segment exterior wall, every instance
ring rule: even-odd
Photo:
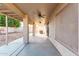
[[[49,37],[51,40],[55,39],[55,20],[54,16],[51,20],[50,22],[49,20]]]
[[[70,4],[64,8],[57,16],[51,18],[51,21],[49,23],[49,36],[51,40],[55,39],[55,40],[71,51],[77,55],[78,53],[78,4]]]
[[[79,54],[79,16],[78,18],[78,56]],[[79,3],[78,5],[78,17],[79,15]]]
[[[35,28],[36,26],[35,32],[35,36],[43,37],[47,37],[46,26],[46,25],[42,23],[40,24],[36,23],[35,26],[36,24]],[[43,33],[40,32],[41,30],[42,32]]]

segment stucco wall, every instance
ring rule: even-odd
[[[67,48],[73,52],[73,53],[78,54],[78,4],[70,4],[64,8],[57,16],[51,18],[51,20],[49,24],[49,35],[50,39],[53,39],[51,40],[55,39],[56,40]]]

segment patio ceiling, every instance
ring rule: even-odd
[[[47,21],[47,20],[51,15],[54,9],[57,5],[56,3],[17,3],[13,5],[16,5],[24,14],[28,14],[29,17],[32,21],[37,22],[41,21],[42,23],[46,23],[42,21],[44,21],[44,20]],[[42,18],[42,20],[40,19],[38,15],[39,13],[40,11],[41,16],[44,16],[44,18]]]
[[[21,19],[21,16],[23,19],[24,15],[28,15],[29,16],[29,21],[30,23],[33,23],[33,22],[39,22],[40,20],[41,22],[45,23],[49,17],[50,17],[54,9],[57,6],[57,3],[40,3],[39,5],[38,3],[14,3],[13,5],[11,2],[10,4],[5,4],[6,7],[10,10],[9,12],[6,10],[6,12],[3,13],[8,14],[9,16],[15,17],[15,18],[20,18]],[[42,20],[39,18],[39,12],[41,14],[41,16],[44,16],[43,20]],[[14,14],[13,12],[15,12]],[[14,11],[12,12],[12,11]],[[15,14],[15,13],[17,13]],[[20,16],[18,17],[18,16]],[[11,12],[10,11],[11,11]],[[7,13],[6,12],[7,12]],[[17,17],[16,16],[17,16]],[[45,20],[45,21],[44,21]],[[44,22],[43,21],[44,21]]]
[[[5,4],[0,3],[0,13],[5,14],[3,15],[8,15],[10,17],[14,17],[12,18],[18,19],[22,21],[22,17],[21,17],[9,9],[7,8]]]
[[[38,3],[40,4],[36,3],[9,3],[1,4],[0,2],[0,12],[14,18],[16,18],[20,20],[22,20],[25,15],[28,15],[29,17],[29,23],[32,24],[34,22],[38,22],[38,24],[41,20],[42,23],[48,23],[49,19],[53,12],[53,14],[55,14],[59,13],[61,9],[62,9],[67,5],[65,4],[51,3]],[[38,17],[41,16],[42,16],[42,19]]]

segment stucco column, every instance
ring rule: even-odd
[[[46,26],[47,32],[46,30],[47,33],[48,38],[49,36],[49,24],[47,24]]]
[[[23,19],[23,25],[24,23],[23,28],[23,35],[24,37],[23,36],[24,42],[25,43],[29,43],[29,27],[28,20],[28,16],[26,14],[25,17]]]
[[[35,23],[33,23],[33,36],[35,36]]]
[[[8,19],[8,16],[6,16],[6,23],[5,21],[6,25],[6,40],[5,41],[8,46],[8,21],[7,23]]]

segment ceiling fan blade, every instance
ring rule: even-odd
[[[38,17],[41,18],[45,18],[45,15],[42,15],[40,11],[38,10],[37,9]]]

